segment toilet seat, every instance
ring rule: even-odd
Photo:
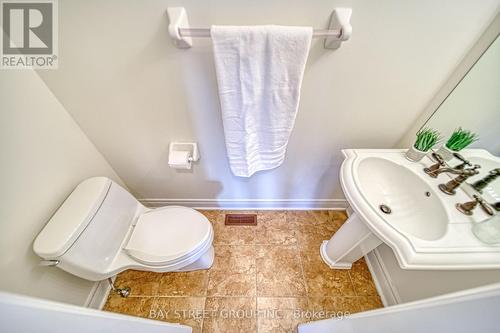
[[[129,255],[138,261],[147,265],[158,266],[174,265],[176,263],[187,260],[189,257],[199,255],[200,250],[205,248],[213,241],[213,232],[212,225],[205,216],[193,209],[179,206],[171,206],[163,208],[156,209],[146,212],[139,217],[132,232],[130,239],[124,249]]]

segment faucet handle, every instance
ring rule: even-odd
[[[441,166],[445,166],[446,164],[446,163],[442,156],[437,153],[433,152],[432,155],[431,155],[434,160]]]
[[[468,170],[471,170],[476,171],[476,170],[481,168],[481,166],[477,164],[476,164],[470,169]],[[479,171],[476,172],[479,173]]]
[[[474,193],[473,197],[481,207],[485,213],[491,216],[495,215],[495,213],[492,207],[481,197],[475,194]]]
[[[479,174],[479,171],[476,169],[480,169],[481,167],[480,165],[476,164],[471,168],[462,170],[463,174],[464,175],[468,177]]]
[[[495,215],[493,208],[481,197],[475,194],[474,193],[473,198],[474,200],[464,203],[460,203],[456,204],[456,208],[461,212],[464,214],[469,216],[473,214],[473,211],[479,203],[484,212],[491,216]]]
[[[455,152],[454,151],[453,156],[463,162],[468,162],[462,155],[457,152]]]
[[[453,152],[453,156],[461,161],[462,163],[453,168],[457,170],[462,170],[467,166],[472,166],[472,163],[467,160],[461,155],[460,154],[455,152],[454,154]]]

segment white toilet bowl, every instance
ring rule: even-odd
[[[213,239],[213,227],[205,216],[193,209],[179,206],[172,206],[153,209],[146,208],[124,189],[109,179],[102,177],[94,177],[86,180],[79,184],[57,211],[37,237],[33,247],[35,252],[44,259],[44,263],[53,265],[82,278],[94,281],[102,280],[113,276],[126,269],[133,269],[160,272],[197,270],[210,268],[214,260]]]

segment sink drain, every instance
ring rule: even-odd
[[[389,206],[385,205],[386,204],[381,204],[379,207],[379,208],[382,212],[386,214],[390,214],[392,212]]]

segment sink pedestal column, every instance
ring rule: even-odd
[[[333,235],[331,239],[323,242],[320,248],[320,253],[323,260],[330,268],[337,269],[350,269],[353,263],[380,245],[383,242],[369,230],[363,221],[359,218],[357,214],[353,213],[337,232]]]

